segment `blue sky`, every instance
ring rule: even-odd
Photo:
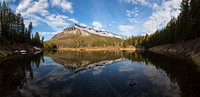
[[[77,23],[84,26],[91,27],[108,31],[112,32],[117,34],[130,36],[133,35],[142,35],[147,33],[150,34],[163,27],[169,22],[172,17],[177,17],[180,12],[180,6],[181,0],[5,0],[9,5],[15,13],[21,13],[24,18],[26,24],[28,27],[29,21],[33,22],[34,28],[33,33],[39,32],[41,36],[44,36],[46,41],[52,37],[52,36],[61,31],[65,28],[75,23]],[[3,0],[0,0],[2,3]]]

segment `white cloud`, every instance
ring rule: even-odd
[[[131,17],[134,13],[134,11],[128,10],[126,12],[128,17]]]
[[[42,23],[43,19],[35,15],[32,15],[32,16],[28,18],[26,17],[25,16],[26,19],[24,21],[26,28],[28,26],[30,22],[32,22],[34,27],[35,26],[36,26],[40,24],[40,20]]]
[[[128,21],[132,23],[138,23],[140,21],[138,19],[134,18],[129,18]]]
[[[158,4],[154,3],[152,5],[153,10],[154,9],[158,8]]]
[[[81,26],[87,27],[87,25],[83,23],[80,23]]]
[[[42,36],[49,35],[54,35],[58,33],[59,32],[40,32],[38,33]]]
[[[129,36],[133,34],[132,32],[134,31],[135,27],[130,25],[119,25],[119,27],[118,27],[120,31],[121,31],[123,35],[129,35]]]
[[[124,2],[132,4],[136,4],[149,5],[151,3],[147,2],[150,0],[117,0],[120,2]]]
[[[119,2],[123,2],[133,5],[140,5],[152,8],[155,7],[155,6],[167,1],[174,1],[172,0],[118,0]]]
[[[125,32],[129,31],[133,31],[135,29],[134,26],[128,25],[119,25],[119,30]]]
[[[134,9],[130,10],[126,10],[126,14],[128,17],[128,21],[132,23],[136,23],[140,21],[137,19],[137,18],[139,14],[139,10],[136,6]]]
[[[22,13],[20,14],[24,17],[26,26],[29,26],[27,25],[31,22],[33,22],[33,25],[36,26],[38,25],[40,21],[42,21],[44,20],[40,17],[38,16],[45,16],[49,14],[48,10],[47,12],[48,7],[48,3],[47,0],[41,0],[37,1],[29,0],[22,0],[19,4],[17,8],[16,9],[16,13]]]
[[[159,6],[155,4],[154,3],[154,8],[153,6],[154,12],[152,14],[144,24],[143,24],[145,32],[150,33],[151,33],[155,32],[158,28],[162,28],[163,27],[169,22],[172,17],[177,17],[179,15],[180,11],[179,9],[180,9],[181,0],[168,0],[170,1],[166,1],[162,3],[163,4]]]
[[[93,21],[92,26],[93,26],[97,29],[101,29],[103,27],[102,24],[96,21]]]
[[[30,5],[32,1],[33,0],[22,0],[19,4],[16,10],[17,14],[18,13],[27,9]]]
[[[19,5],[16,10],[17,13],[20,13],[24,16],[31,17],[33,13],[34,14],[38,14],[42,16],[48,15],[49,13],[47,9],[48,9],[49,5],[47,0],[39,0],[38,2],[31,0],[22,0],[19,4]]]
[[[69,25],[66,21],[67,21],[68,17],[63,15],[57,15],[53,14],[48,16],[47,16],[45,20],[46,23],[56,31],[60,31],[61,30]]]
[[[76,19],[72,18],[70,18],[67,20],[77,24],[79,23]]]
[[[69,25],[68,22],[70,21],[75,23],[79,23],[78,22],[77,20],[73,18],[69,18],[68,16],[56,14],[49,14],[48,7],[49,9],[49,5],[48,0],[41,0],[37,1],[29,0],[22,0],[19,4],[16,10],[16,13],[21,13],[25,20],[26,21],[24,21],[27,27],[30,22],[33,22],[33,26],[38,26],[40,24],[46,24],[52,28],[52,29],[56,31],[60,31],[61,30]],[[53,3],[54,1],[54,5],[62,3],[66,4],[66,6],[68,6],[67,3],[69,1],[63,0],[52,0]],[[72,11],[72,7],[67,11]],[[58,3],[55,2],[57,1]]]
[[[40,0],[37,2],[33,2],[31,7],[29,6],[26,13],[29,14],[34,14],[32,13],[36,14],[40,14],[42,16],[48,15],[49,13],[47,9],[48,9],[49,5],[47,0]]]
[[[51,2],[52,6],[56,6],[61,8],[65,11],[72,13],[75,12],[73,10],[72,3],[67,0],[51,0]]]

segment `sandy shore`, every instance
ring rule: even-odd
[[[60,48],[57,50],[64,50],[68,51],[66,50],[71,51],[120,51],[125,50],[130,51],[134,51],[137,49],[133,47],[134,48],[125,48],[113,47],[109,47],[107,48]]]

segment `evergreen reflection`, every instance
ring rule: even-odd
[[[189,61],[184,59],[180,59],[175,57],[169,57],[153,53],[149,52],[144,52],[146,53],[134,53],[124,54],[125,57],[130,60],[134,62],[145,62],[147,66],[148,65],[152,65],[156,67],[157,69],[161,69],[165,72],[172,82],[177,82],[179,86],[181,91],[182,91],[181,96],[184,97],[199,97],[200,95],[200,91],[199,93],[200,87],[200,71],[198,70],[198,66],[193,64],[193,63]]]
[[[12,58],[7,59],[0,63],[0,97],[6,97],[12,95],[18,89],[22,89],[24,85],[26,82],[26,77],[29,77],[26,75],[30,75],[28,76],[33,79],[34,75],[33,76],[33,71],[31,65],[35,65],[39,68],[40,61],[43,57],[43,53],[39,53],[32,56],[16,56]]]

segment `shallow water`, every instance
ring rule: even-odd
[[[185,60],[170,58],[160,55],[152,53],[146,52],[141,53],[127,52],[76,52],[58,51],[53,52],[48,52],[37,54],[33,56],[21,56],[3,61],[0,65],[0,97],[7,97],[5,96],[14,97],[200,97],[200,72],[197,68],[197,66]]]

